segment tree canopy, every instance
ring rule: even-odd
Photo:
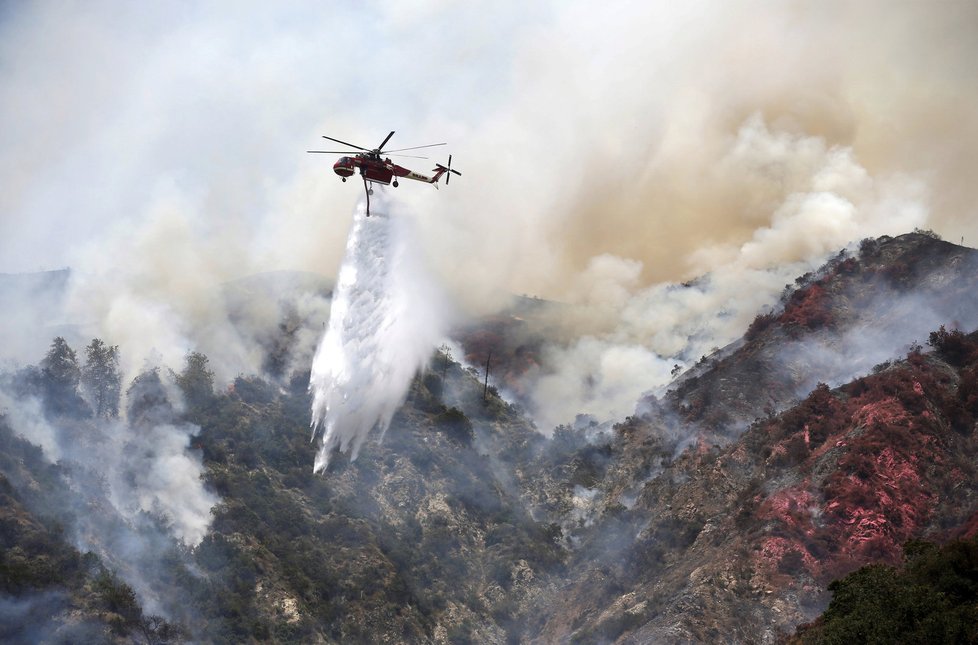
[[[47,412],[57,414],[77,414],[85,411],[86,407],[78,392],[81,371],[78,364],[77,355],[64,338],[59,336],[54,339],[50,348],[41,364],[41,387]]]
[[[890,643],[895,642],[944,643],[977,642],[978,632],[978,537],[968,540],[954,541],[940,547],[932,543],[916,540],[908,542],[904,547],[906,563],[902,569],[881,564],[868,565],[829,585],[833,597],[827,610],[815,623],[800,627],[798,635],[792,642],[808,644],[833,643]]]
[[[190,408],[199,408],[214,398],[214,373],[208,369],[208,358],[200,352],[194,351],[187,354],[184,368],[179,374],[175,374],[174,377],[184,396],[185,401]]]
[[[118,418],[121,387],[121,372],[119,366],[119,353],[118,346],[108,346],[101,339],[95,338],[86,348],[86,363],[81,372],[81,381],[83,388],[91,403],[96,416],[102,418]]]

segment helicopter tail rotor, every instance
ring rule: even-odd
[[[444,166],[440,164],[436,164],[436,169],[443,171],[446,175],[445,181],[446,185],[449,183],[451,174],[461,176],[461,173],[451,168],[451,162],[453,156],[449,155],[448,160],[448,165]]]

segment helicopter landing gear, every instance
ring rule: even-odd
[[[392,184],[395,189],[399,185],[397,180],[395,179]]]
[[[346,183],[347,179],[346,177],[342,177],[342,182]]]

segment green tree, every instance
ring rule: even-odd
[[[917,540],[909,542],[904,547],[906,563],[900,568],[879,564],[868,565],[828,585],[833,597],[825,613],[813,623],[800,627],[792,643],[814,644],[853,643],[978,643],[978,540],[973,538],[940,546]]]
[[[118,346],[108,346],[101,339],[95,338],[86,348],[86,363],[81,372],[81,382],[85,392],[92,403],[96,417],[109,418],[118,418],[121,387],[121,372],[119,366],[119,353]]]
[[[158,368],[149,368],[134,378],[126,392],[127,396],[127,418],[130,424],[135,427],[145,427],[169,422],[173,419],[174,411],[160,376]]]
[[[81,372],[78,364],[76,352],[70,347],[65,339],[59,336],[55,338],[48,352],[41,363],[41,384],[47,410],[59,414],[82,413],[85,409],[85,405],[78,394],[78,390]]]
[[[184,368],[179,374],[175,374],[174,377],[183,394],[185,401],[190,408],[199,408],[214,398],[213,382],[214,384],[213,373],[207,367],[209,360],[204,354],[194,351],[187,354]]]

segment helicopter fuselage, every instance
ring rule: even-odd
[[[395,164],[388,159],[381,159],[366,155],[343,156],[334,163],[333,169],[336,174],[345,179],[353,175],[358,171],[366,181],[387,185],[393,181],[396,185],[396,178],[401,177],[428,183],[436,183],[444,171],[440,171],[437,167],[435,176],[426,176]]]

